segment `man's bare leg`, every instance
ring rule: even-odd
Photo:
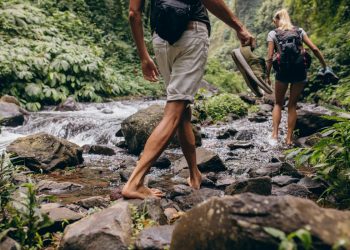
[[[177,134],[182,150],[187,162],[189,167],[190,175],[188,182],[191,187],[195,189],[199,189],[201,184],[202,178],[201,174],[198,168],[196,160],[196,154],[195,137],[192,129],[191,118],[191,108],[189,105],[185,110],[177,130]]]
[[[163,119],[159,124],[154,130],[148,139],[144,148],[144,151],[133,172],[128,181],[125,185],[122,191],[122,195],[126,198],[135,198],[144,199],[150,196],[157,197],[163,196],[162,192],[156,189],[151,189],[145,186],[144,185],[144,178],[147,173],[154,162],[159,157],[166,147],[168,143],[177,130],[179,124],[185,109],[187,103],[184,101],[173,101],[167,103],[165,107]]]

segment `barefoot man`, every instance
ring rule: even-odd
[[[133,36],[140,56],[142,71],[145,79],[154,82],[158,81],[159,71],[166,82],[167,100],[162,120],[147,140],[142,156],[139,160],[136,167],[122,191],[122,195],[126,198],[135,198],[144,199],[148,197],[160,197],[164,195],[160,190],[147,188],[144,184],[144,179],[150,168],[164,150],[176,132],[182,149],[191,173],[188,182],[193,189],[199,189],[201,184],[201,174],[196,163],[195,137],[192,130],[191,121],[191,108],[189,104],[193,103],[195,95],[202,79],[207,58],[209,42],[210,24],[207,9],[237,32],[237,36],[243,45],[255,46],[255,40],[252,36],[222,0],[161,0],[161,2],[168,2],[172,5],[179,1],[186,3],[190,1],[190,18],[180,38],[175,42],[169,42],[161,37],[154,31],[159,23],[159,15],[154,15],[159,0],[151,0],[151,27],[153,34],[153,45],[159,70],[149,54],[145,45],[142,20],[142,11],[145,0],[130,0],[129,19]]]

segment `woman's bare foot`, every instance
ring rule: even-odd
[[[161,191],[157,189],[153,188],[152,189],[145,186],[136,187],[132,187],[127,184],[123,187],[122,194],[122,195],[124,198],[131,199],[138,199],[155,198],[159,198],[164,197],[164,193]]]
[[[190,187],[197,190],[200,189],[201,184],[202,180],[202,178],[201,174],[198,169],[196,172],[196,173],[187,178],[187,181]]]

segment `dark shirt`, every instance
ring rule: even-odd
[[[205,23],[207,26],[209,34],[210,34],[211,29],[210,22],[207,10],[201,1],[202,0],[172,0],[175,1],[180,1],[188,3],[191,3],[192,7],[191,8],[191,20],[193,21],[197,21]],[[158,0],[151,0],[151,28],[153,32],[155,28],[155,21],[156,23],[155,17],[156,16],[152,15],[152,10],[154,10],[155,2]]]

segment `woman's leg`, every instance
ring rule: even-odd
[[[293,133],[295,126],[297,118],[297,111],[296,113],[297,106],[297,102],[305,86],[305,83],[292,83],[291,86],[290,93],[290,97],[288,107],[288,130],[286,140],[286,144],[290,146],[293,142]]]
[[[272,138],[277,140],[278,139],[279,131],[279,127],[281,119],[281,114],[282,108],[284,104],[284,100],[286,92],[288,88],[288,84],[286,83],[281,82],[277,80],[275,82],[275,103],[273,111],[273,127]]]

